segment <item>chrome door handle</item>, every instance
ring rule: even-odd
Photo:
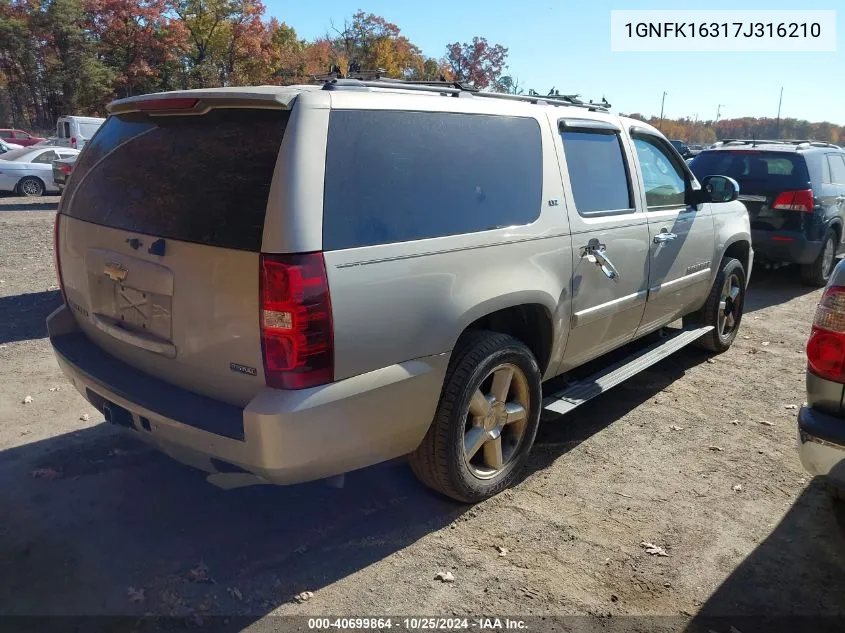
[[[607,255],[604,244],[598,244],[596,240],[591,240],[590,244],[585,247],[584,254],[588,261],[599,266],[608,279],[618,282],[620,278],[620,274]]]
[[[653,241],[656,244],[661,244],[676,239],[677,235],[673,233],[666,232],[662,232],[654,236]]]

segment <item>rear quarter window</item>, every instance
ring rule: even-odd
[[[398,111],[335,110],[330,117],[325,178],[323,245],[326,251],[463,234],[532,223],[540,214],[542,190],[542,154],[539,124],[534,118]]]
[[[61,212],[81,220],[133,232],[226,248],[256,251],[260,249],[269,190],[289,113],[285,111],[249,109],[215,109],[204,115],[155,117],[139,114],[130,114],[110,117],[82,153],[74,168],[74,175],[64,196],[69,202]]]

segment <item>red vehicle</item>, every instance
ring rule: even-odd
[[[12,143],[23,146],[30,146],[43,140],[46,140],[42,137],[38,137],[21,130],[15,129],[0,129],[0,138],[9,143]]]

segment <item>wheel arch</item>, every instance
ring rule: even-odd
[[[731,257],[739,260],[742,263],[747,279],[750,275],[751,253],[751,240],[743,236],[735,236],[732,240],[727,243],[720,258],[720,262],[726,257]],[[720,264],[716,263],[717,267]]]
[[[554,310],[549,304],[550,298],[537,293],[525,292],[497,298],[480,305],[469,311],[463,320],[463,326],[455,342],[468,333],[477,330],[487,330],[512,336],[526,345],[533,353],[543,375],[546,371],[551,359],[555,341]]]
[[[36,180],[41,183],[42,189],[42,193],[46,193],[47,189],[47,185],[43,178],[36,175],[30,174],[26,174],[19,179],[15,186],[15,190],[20,194],[20,189],[21,183],[25,180],[29,178]]]

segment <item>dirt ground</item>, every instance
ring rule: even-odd
[[[62,378],[45,337],[44,317],[60,302],[51,257],[52,212],[0,210],[0,615],[166,614],[191,616],[238,615],[256,623],[271,614],[349,615],[537,615],[650,616],[845,615],[845,515],[802,470],[796,452],[796,409],[804,400],[804,345],[819,292],[800,285],[795,270],[755,271],[740,335],[730,352],[713,359],[693,350],[684,350],[568,416],[542,425],[527,478],[517,487],[471,509],[448,501],[419,486],[404,463],[393,463],[350,474],[342,491],[318,483],[286,488],[263,487],[225,492],[208,485],[201,474],[169,460],[111,428]],[[662,547],[669,556],[647,554],[644,541]],[[451,570],[455,582],[441,583],[434,575]],[[314,596],[300,604],[293,597],[306,590]]]

